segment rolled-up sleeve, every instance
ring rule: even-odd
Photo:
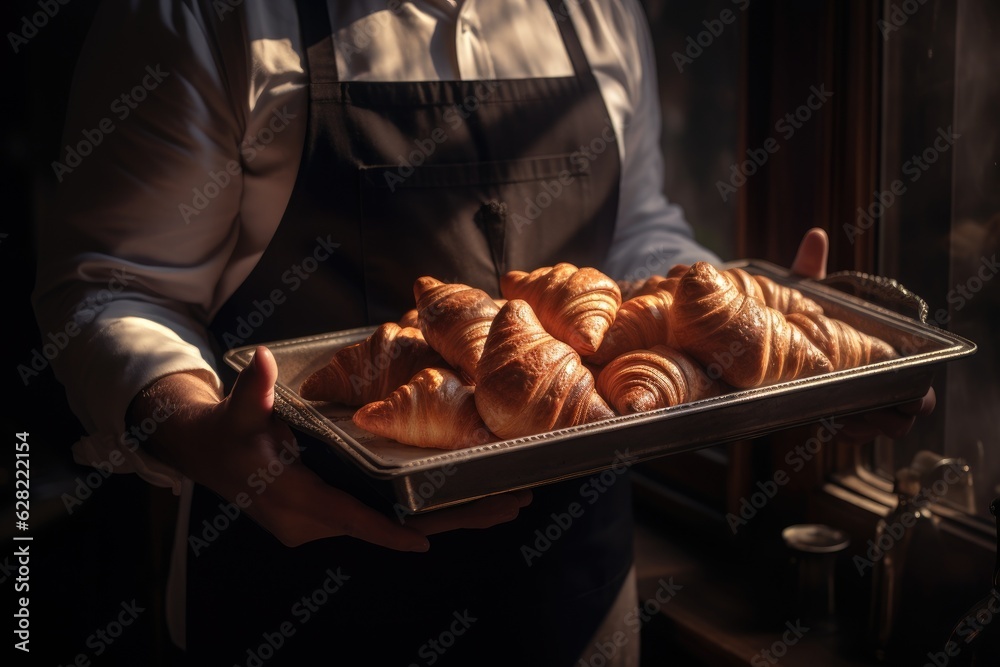
[[[189,3],[104,2],[78,61],[60,159],[52,165],[57,182],[53,206],[40,217],[38,273],[33,301],[44,340],[66,342],[50,360],[54,371],[67,390],[70,405],[93,438],[78,450],[97,458],[122,442],[125,415],[131,401],[143,387],[162,376],[183,371],[202,372],[218,385],[206,328],[221,276],[237,245],[242,181],[239,165],[242,121],[225,91],[217,45],[210,39],[204,15]]]

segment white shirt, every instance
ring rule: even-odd
[[[179,488],[180,478],[132,448],[120,446],[126,408],[137,393],[155,379],[174,372],[200,370],[215,374],[205,326],[257,263],[281,219],[296,178],[306,129],[307,88],[296,8],[292,0],[245,0],[246,40],[216,41],[205,12],[220,12],[221,21],[239,21],[240,12],[225,10],[239,1],[118,0],[103,3],[79,60],[64,137],[64,157],[55,165],[57,207],[43,218],[35,305],[43,336],[64,332],[70,340],[51,362],[74,410],[92,436],[76,445],[77,459],[85,463],[108,461],[112,447],[127,457],[118,471],[137,471],[152,482]],[[606,271],[616,277],[637,279],[664,272],[675,263],[716,258],[695,243],[680,210],[661,195],[660,119],[652,48],[644,16],[635,0],[569,0],[555,16],[544,0],[375,0],[329,1],[341,81],[434,80],[553,77],[573,74],[555,21],[572,19],[614,125],[622,167],[618,219]],[[249,72],[235,71],[232,62],[247,62]]]

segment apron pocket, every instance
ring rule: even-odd
[[[374,165],[360,168],[361,218],[365,288],[370,323],[394,320],[413,306],[412,285],[417,278],[427,274],[445,282],[463,282],[499,297],[499,275],[512,269],[528,270],[561,261],[577,263],[592,252],[584,230],[590,221],[585,219],[590,208],[590,186],[587,161],[569,154],[502,161],[437,165]]]

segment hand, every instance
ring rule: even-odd
[[[880,433],[892,438],[900,438],[910,431],[917,416],[931,414],[936,404],[936,395],[932,386],[922,398],[903,404],[848,417],[844,419],[844,427],[838,435],[837,441],[856,444],[870,441]],[[829,240],[825,230],[818,228],[811,228],[804,236],[791,267],[793,273],[817,280],[823,279],[826,275]]]
[[[155,403],[167,401],[178,407],[151,437],[149,452],[241,508],[259,524],[287,546],[297,546],[320,538],[347,535],[392,549],[403,551],[425,551],[430,547],[425,535],[462,528],[484,528],[516,518],[520,508],[531,502],[530,490],[493,496],[466,505],[410,518],[405,526],[367,506],[339,489],[329,486],[299,460],[299,450],[291,429],[273,414],[277,362],[267,348],[259,346],[249,366],[241,372],[229,396],[220,399],[206,378],[193,373],[179,373],[159,379],[136,399],[132,413],[139,417]]]

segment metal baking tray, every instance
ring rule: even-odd
[[[660,410],[609,419],[585,425],[453,451],[417,448],[374,436],[352,424],[353,409],[344,406],[303,400],[296,391],[306,377],[327,363],[337,348],[365,339],[376,327],[368,327],[269,343],[279,368],[275,410],[290,424],[328,443],[345,459],[382,485],[396,506],[412,514],[456,504],[493,494],[596,473],[614,467],[759,435],[826,418],[890,406],[923,396],[930,386],[936,365],[975,353],[975,343],[817,282],[789,276],[788,271],[770,263],[751,260],[730,264],[793,286],[820,303],[829,314],[891,343],[904,357],[862,367],[728,394]],[[251,361],[254,345],[227,351],[224,361],[239,371]],[[884,300],[887,282],[882,278],[877,291]],[[899,287],[900,297],[913,297]]]

